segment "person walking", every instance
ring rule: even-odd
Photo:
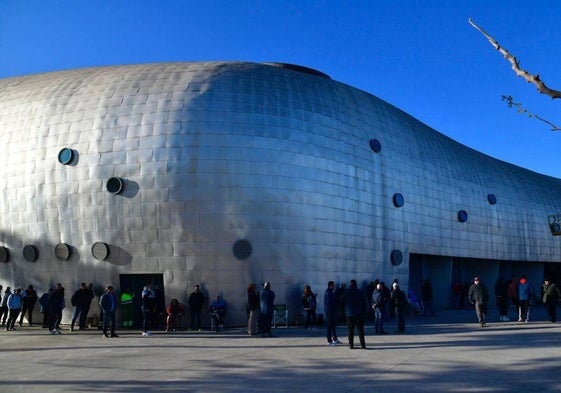
[[[358,287],[355,279],[349,281],[349,286],[343,295],[343,299],[345,307],[345,314],[347,321],[349,348],[354,350],[354,333],[356,327],[360,343],[362,349],[366,349],[366,346],[364,334],[364,325],[365,317],[368,311],[368,302],[363,292]]]
[[[104,338],[114,337],[118,337],[115,331],[116,323],[116,317],[115,313],[117,306],[117,299],[114,290],[113,286],[109,285],[106,289],[105,293],[101,296],[100,301],[100,306],[103,312],[103,323],[102,328]],[[110,336],[108,333],[108,328],[110,331]]]
[[[261,330],[262,337],[272,337],[272,320],[274,311],[274,307],[275,293],[271,289],[271,285],[269,282],[265,282],[263,286],[263,290],[259,293],[260,303],[260,317],[261,323],[260,323],[262,331]]]
[[[479,277],[475,276],[473,283],[470,287],[468,294],[468,298],[471,304],[475,305],[475,312],[481,327],[485,327],[486,325],[487,303],[489,299],[489,295],[487,290],[485,286],[481,283]]]
[[[201,311],[202,311],[205,299],[204,294],[201,292],[199,284],[194,284],[194,291],[190,295],[188,302],[189,309],[190,313],[190,326],[191,330],[201,330]]]
[[[12,294],[11,289],[10,287],[6,287],[6,289],[2,298],[2,300],[0,308],[0,318],[2,323],[0,324],[3,326],[5,325],[9,315],[9,311],[7,303],[8,301],[9,296]]]
[[[555,323],[557,319],[556,306],[559,301],[561,294],[559,290],[556,285],[547,278],[546,278],[542,287],[542,300],[551,322]]]
[[[333,346],[339,344],[343,344],[338,340],[336,331],[337,311],[337,300],[335,292],[335,284],[333,281],[329,281],[327,285],[327,289],[325,290],[323,303],[324,305],[324,311],[326,319],[326,337],[328,345]]]
[[[79,287],[74,293],[71,298],[71,303],[74,307],[74,311],[70,327],[70,332],[74,331],[74,328],[77,318],[78,322],[79,330],[83,330],[85,329],[87,314],[91,301],[90,291],[88,289],[86,283],[82,282]]]
[[[529,281],[526,275],[522,275],[519,281],[518,286],[519,308],[519,318],[518,322],[529,322],[530,314],[530,307],[531,303],[534,299],[535,295],[533,287]]]
[[[60,325],[62,318],[62,312],[65,306],[64,292],[64,288],[61,283],[57,283],[55,289],[49,297],[48,302],[49,326],[49,330],[51,334],[56,335],[61,334],[60,329]]]
[[[22,291],[22,309],[19,322],[19,326],[21,327],[23,323],[23,318],[27,315],[28,326],[32,327],[32,320],[34,308],[36,303],[37,303],[38,297],[37,293],[33,286],[34,285],[29,285],[28,288]]]

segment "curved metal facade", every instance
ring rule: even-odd
[[[200,282],[211,297],[221,292],[228,303],[230,324],[245,320],[245,288],[249,282],[271,281],[279,302],[296,303],[304,283],[322,294],[326,281],[371,280],[374,276],[408,279],[410,254],[486,259],[503,261],[560,262],[561,249],[547,226],[547,215],[561,211],[561,180],[541,175],[497,160],[459,144],[376,97],[318,74],[271,64],[209,62],[205,63],[171,63],[80,69],[0,80],[0,189],[0,243],[10,251],[10,262],[0,265],[0,282],[15,286],[33,284],[41,290],[60,281],[72,292],[82,281],[118,285],[119,273],[163,273],[166,295],[184,300],[193,283]],[[252,244],[248,259],[236,259],[232,246],[241,238]],[[96,260],[91,253],[95,242],[105,242],[110,253],[106,260]],[[73,252],[65,262],[55,258],[55,246],[65,242]],[[34,263],[25,260],[22,251],[25,245],[35,245],[38,256]],[[107,192],[107,180],[117,177],[123,180],[121,193]],[[64,147],[74,152],[71,162],[64,166],[57,157]],[[395,249],[402,252],[403,263],[395,265],[389,257]],[[403,195],[403,206],[395,207],[393,195]],[[375,138],[382,148],[376,153],[369,144]],[[458,211],[467,212],[467,222],[458,221]],[[488,202],[488,193],[496,196],[496,205]]]

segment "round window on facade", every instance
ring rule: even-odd
[[[92,245],[91,252],[93,257],[98,260],[102,261],[106,259],[109,255],[109,248],[107,244],[103,242],[97,242]]]
[[[112,177],[107,181],[106,186],[107,191],[113,194],[120,194],[123,189],[123,181],[121,178],[117,177]]]
[[[493,194],[489,194],[487,195],[487,199],[489,203],[489,204],[494,205],[497,203],[497,199],[495,195]]]
[[[461,222],[466,222],[468,219],[468,213],[464,210],[460,210],[458,213],[458,220]]]
[[[395,193],[392,198],[394,206],[400,208],[398,207],[402,207],[404,204],[404,198],[402,194],[398,193]]]
[[[245,260],[249,258],[251,256],[252,252],[252,247],[248,240],[239,240],[234,243],[233,248],[233,253],[236,258],[240,260]]]
[[[391,264],[395,266],[399,266],[402,262],[403,258],[402,252],[401,251],[396,249],[397,250],[392,250],[390,256]]]
[[[0,263],[5,263],[9,262],[10,257],[9,250],[8,248],[1,246],[0,247]]]
[[[66,165],[70,164],[72,161],[74,157],[74,152],[69,148],[64,148],[59,151],[58,156],[58,160],[61,164]]]
[[[55,254],[56,258],[62,261],[65,261],[69,259],[71,255],[71,248],[66,244],[64,243],[60,243],[55,246]]]
[[[38,251],[36,247],[32,245],[25,245],[23,249],[23,255],[25,260],[29,262],[33,262],[37,260],[38,256]]]
[[[376,153],[378,153],[380,152],[382,147],[380,142],[379,140],[374,138],[369,141],[370,148]]]

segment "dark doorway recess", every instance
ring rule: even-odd
[[[141,297],[144,286],[152,283],[156,296],[157,311],[152,325],[152,330],[156,331],[165,327],[162,325],[163,313],[165,313],[165,294],[164,289],[163,274],[155,274],[120,274],[120,288],[121,292],[127,289],[130,289],[134,295],[133,302],[133,328],[137,328],[140,329],[142,327],[143,317],[141,310]]]

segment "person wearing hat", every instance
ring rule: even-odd
[[[561,296],[561,294],[555,283],[551,282],[549,278],[545,278],[544,283],[542,287],[542,300],[548,314],[550,318],[551,322],[555,323],[557,319],[556,312],[556,306]]]
[[[471,304],[475,305],[475,312],[481,327],[485,327],[486,325],[487,303],[489,298],[488,292],[486,288],[480,281],[479,277],[475,276],[473,283],[470,287],[468,294],[468,298]]]

